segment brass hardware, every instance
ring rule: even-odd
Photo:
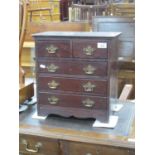
[[[48,53],[53,54],[57,52],[58,49],[59,48],[53,45],[48,46],[50,47],[46,47],[46,51],[47,49]]]
[[[59,67],[53,64],[49,64],[51,65],[47,66],[48,71],[53,73],[56,72],[56,71]]]
[[[49,98],[48,97],[48,102],[49,100],[50,104],[54,105],[58,103],[59,99],[57,97],[53,96]]]
[[[84,91],[88,92],[92,92],[93,90],[96,86],[97,85],[90,83],[92,82],[87,82],[87,83],[83,85]]]
[[[23,138],[22,143],[26,145],[26,146],[25,150],[32,153],[38,153],[39,151],[39,149],[42,145],[43,144],[39,142],[35,145],[35,149],[32,149],[28,148],[28,142],[24,139]]]
[[[93,55],[93,54],[95,50],[96,49],[92,48],[89,44],[86,48],[83,48],[83,53],[84,51],[85,55],[89,56]]]
[[[94,106],[95,102],[92,100],[88,98],[87,99],[82,101],[83,105],[86,107],[90,108]]]
[[[49,88],[54,89],[55,89],[59,86],[59,82],[58,84],[55,80],[52,80],[52,81],[48,83]]]
[[[90,75],[93,74],[95,73],[93,72],[97,69],[91,65],[89,65],[83,68],[83,69],[85,73]]]

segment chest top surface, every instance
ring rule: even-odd
[[[57,32],[48,31],[50,32],[44,32],[38,33],[31,35],[34,37],[82,37],[80,38],[87,37],[95,37],[99,38],[97,37],[101,38],[99,37],[111,38],[119,36],[121,33],[122,32],[61,32],[55,31]]]

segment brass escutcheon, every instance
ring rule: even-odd
[[[24,139],[22,141],[22,145],[23,143],[26,147],[25,148],[26,151],[33,153],[38,153],[39,152],[39,148],[43,145],[42,144],[41,142],[37,142],[36,146],[35,144],[35,149],[31,149],[27,146],[29,146],[28,142]]]
[[[48,71],[53,73],[56,72],[56,71],[59,67],[53,64],[49,64],[51,65],[47,66]]]
[[[88,92],[92,92],[93,90],[96,86],[97,85],[90,83],[92,82],[87,82],[87,83],[83,85],[84,91]]]
[[[90,56],[94,54],[95,50],[96,49],[92,48],[89,44],[86,48],[83,48],[83,51],[85,55]]]
[[[86,107],[90,108],[94,106],[95,102],[92,100],[88,98],[87,99],[82,101],[83,105]]]
[[[49,97],[48,100],[50,104],[54,105],[58,103],[59,99],[57,97],[53,96],[51,97]]]
[[[48,53],[53,54],[57,52],[58,49],[59,48],[53,45],[49,45],[51,46],[46,47],[46,51],[47,49]]]
[[[83,68],[83,69],[86,75],[87,74],[89,75],[94,74],[94,71],[97,69],[91,65],[89,65]]]
[[[56,89],[59,85],[59,83],[54,80],[52,80],[52,81],[48,83],[49,88],[54,89]]]

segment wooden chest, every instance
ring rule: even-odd
[[[72,116],[80,118],[95,118],[108,123],[110,111],[110,101],[111,99],[115,100],[117,96],[117,77],[116,79],[117,70],[116,66],[117,60],[117,39],[120,33],[118,32],[51,32],[44,32],[42,33],[34,34],[35,43],[36,59],[36,68],[37,88],[38,110],[38,115],[56,114],[67,117]]]

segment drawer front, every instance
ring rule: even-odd
[[[95,145],[91,144],[82,143],[74,142],[70,142],[62,141],[61,144],[62,147],[65,151],[64,155],[100,155],[99,152],[100,147],[98,147],[98,146],[94,144]]]
[[[38,80],[38,86],[39,90],[48,91],[64,91],[75,92],[84,93],[99,94],[106,97],[107,95],[107,81],[105,80],[93,80],[89,79],[65,78],[55,77],[51,77],[45,76],[47,77],[40,76]]]
[[[131,155],[129,154],[130,150],[126,148],[115,147],[111,146],[98,145],[85,143],[73,142],[61,141],[61,144],[62,148],[66,148],[65,155]]]
[[[101,146],[100,154],[103,155],[103,154],[110,155],[130,155],[130,150],[126,148],[115,147],[111,146]]]
[[[40,61],[38,63],[38,71],[41,72],[45,73],[60,74],[77,75],[100,76],[102,77],[107,76],[107,63],[109,62],[105,61],[102,62],[82,61],[71,60],[67,61],[62,60],[58,59],[60,60],[56,60]]]
[[[107,98],[95,96],[77,95],[66,94],[50,93],[39,93],[39,98],[38,103],[44,105],[49,105],[51,107],[56,106],[65,107],[78,108],[85,109],[89,110],[88,109],[92,110],[95,109],[99,110],[103,110],[107,108]]]
[[[38,41],[36,44],[36,49],[38,58],[39,57],[71,57],[72,55],[72,53],[70,47],[70,41],[62,40],[63,41],[59,40],[54,40],[50,41]]]
[[[29,154],[46,155],[59,155],[60,153],[58,142],[57,140],[54,140],[46,138],[36,136],[24,135],[20,135],[19,142],[19,151],[21,154],[24,153]]]
[[[82,40],[74,40],[73,43],[73,57],[80,58],[99,58],[97,59],[104,58],[108,58],[108,45],[107,41],[99,40],[84,40],[80,39]]]
[[[130,149],[129,151],[129,155],[135,155],[135,149]]]

